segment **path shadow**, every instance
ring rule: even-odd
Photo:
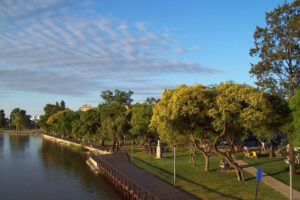
[[[201,187],[206,190],[220,195],[224,197],[226,197],[237,200],[242,200],[242,199],[237,197],[220,192],[207,187],[201,184],[195,182],[191,180],[186,178],[179,175],[177,175],[175,176],[194,185]],[[133,158],[151,167],[159,170],[166,174],[171,175],[173,175],[173,173],[171,173],[168,171],[162,168],[155,166],[140,159],[136,157]],[[199,199],[199,197],[197,197],[194,195],[185,191],[182,191],[194,197],[195,198]],[[164,181],[166,181],[162,179],[153,174],[155,176],[161,180]],[[171,184],[167,182],[167,183],[171,185]]]

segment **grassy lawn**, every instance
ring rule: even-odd
[[[176,160],[177,186],[181,189],[201,199],[254,199],[256,187],[256,178],[250,174],[245,173],[246,178],[246,182],[239,182],[237,181],[235,172],[222,172],[218,171],[219,167],[220,157],[216,156],[212,156],[210,160],[210,172],[204,172],[204,159],[199,153],[196,160],[197,166],[193,167],[190,162],[189,152],[182,150],[178,151]],[[140,151],[135,151],[133,158],[133,163],[139,167],[172,184],[173,184],[173,152],[163,154],[163,159],[159,160],[155,159],[153,155],[151,156],[147,153]],[[258,199],[274,200],[279,199],[287,199],[283,195],[264,184],[259,185]],[[128,152],[129,156],[130,152]]]
[[[265,173],[283,182],[288,185],[289,185],[289,165],[284,162],[284,158],[269,158],[268,155],[264,155],[264,154],[260,157],[256,159],[248,158],[244,158],[243,153],[239,153],[235,155],[249,164],[256,167],[260,167],[263,168],[264,173]],[[293,186],[296,190],[300,191],[300,167],[298,164],[297,169],[298,174],[293,176]]]

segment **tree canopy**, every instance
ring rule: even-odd
[[[266,13],[266,27],[257,27],[254,34],[254,42],[255,48],[250,49],[250,55],[259,57],[259,62],[252,65],[250,72],[252,75],[256,76],[258,86],[275,93],[279,93],[289,98],[289,99],[294,96],[295,89],[299,86],[300,71],[299,66],[299,42],[300,32],[299,7],[300,1],[297,0],[290,4],[285,3],[285,4],[274,9],[273,11]]]
[[[296,93],[296,94],[290,101],[289,105],[292,111],[292,119],[293,117],[292,123],[295,133],[295,139],[294,143],[299,146],[300,146],[300,91],[299,89]]]
[[[25,110],[23,110],[19,108],[14,108],[16,109],[13,109],[10,115],[10,122],[12,126],[16,127],[17,131],[18,130],[24,129],[29,127],[30,123],[30,115],[27,115]]]
[[[1,109],[0,112],[0,128],[5,127],[6,122],[5,119],[5,113],[3,109]]]

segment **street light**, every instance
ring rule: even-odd
[[[293,178],[292,174],[293,176],[292,169],[292,162],[289,157],[290,156],[287,157],[288,159],[284,161],[288,164],[289,164],[290,179],[290,200],[293,200]]]

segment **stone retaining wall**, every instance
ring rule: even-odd
[[[42,133],[43,138],[49,140],[65,145],[72,145],[79,146],[83,146],[90,151],[96,154],[111,154],[111,152],[97,149],[95,148],[83,145],[73,142],[51,136],[43,134]]]

